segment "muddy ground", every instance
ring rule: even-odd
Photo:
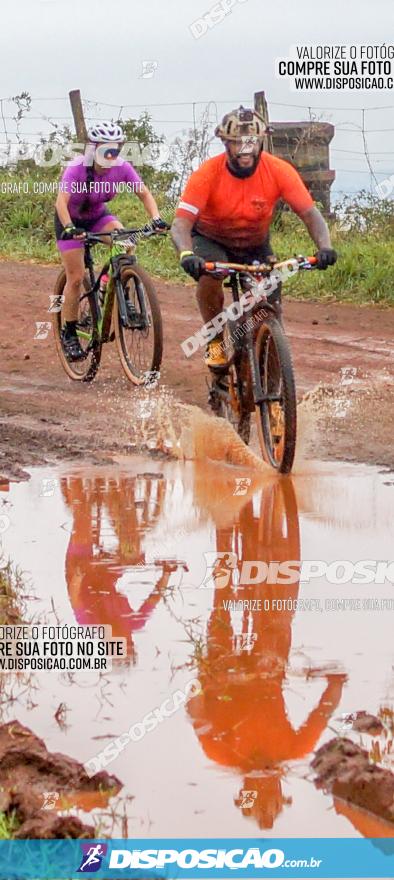
[[[387,837],[391,837],[393,833],[394,817],[394,775],[389,771],[370,762],[368,753],[350,740],[337,738],[323,745],[317,752],[311,764],[316,774],[315,783],[317,787],[331,792],[334,796],[371,814],[382,819],[388,824]]]
[[[25,467],[62,458],[109,459],[111,452],[129,452],[133,428],[133,403],[141,392],[134,389],[122,374],[114,344],[105,346],[100,372],[92,385],[74,383],[64,374],[57,357],[51,330],[46,339],[35,339],[37,321],[49,321],[49,300],[59,266],[44,266],[32,263],[0,262],[1,313],[0,356],[0,475],[26,478]],[[286,301],[284,310],[286,327],[293,351],[299,398],[307,392],[313,392],[307,404],[319,418],[319,428],[311,441],[308,453],[315,457],[367,462],[394,467],[392,432],[394,422],[394,310],[372,307],[359,307],[330,303]],[[158,281],[157,285],[164,320],[165,346],[162,381],[181,402],[207,409],[206,373],[200,352],[186,360],[179,343],[199,329],[200,321],[192,288]]]
[[[62,754],[48,752],[44,742],[28,729],[15,720],[0,726],[0,767],[2,782],[0,797],[0,810],[8,816],[12,816],[18,827],[14,835],[17,839],[69,838],[94,837],[95,826],[83,824],[77,816],[58,816],[59,811],[73,807],[88,810],[95,806],[106,806],[110,798],[120,790],[121,782],[103,770],[90,778],[80,763]]]

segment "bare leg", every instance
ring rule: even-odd
[[[224,295],[222,287],[222,282],[209,276],[202,276],[198,282],[197,291],[197,300],[204,323],[209,322],[214,317],[222,311],[224,303]]]
[[[84,251],[79,247],[69,251],[65,251],[61,253],[61,257],[66,274],[66,284],[64,290],[64,296],[63,315],[66,322],[76,322],[78,319],[78,306],[81,288],[85,272],[84,261]]]
[[[223,310],[224,302],[224,294],[222,285],[222,281],[208,276],[202,276],[198,282],[197,291],[197,300],[204,323],[207,323],[217,316]],[[208,345],[205,357],[205,364],[209,367],[216,368],[225,366],[227,362],[227,355],[225,351],[223,340],[223,331],[216,333],[214,338]]]
[[[124,228],[122,223],[121,222],[117,220],[112,220],[114,221],[110,221],[101,229],[99,234],[102,232],[109,232],[116,229],[122,229]],[[108,244],[108,240],[107,238],[103,238],[103,243]]]
[[[64,320],[68,322],[74,322],[78,320],[78,306],[81,290],[81,285],[83,281],[85,273],[84,258],[84,252],[83,248],[76,248],[69,251],[62,251],[61,256],[66,275],[66,284],[64,290],[64,298],[63,312]],[[119,229],[123,228],[120,221],[111,221],[99,232],[108,232],[115,229]],[[108,240],[103,239],[104,243],[108,244]]]

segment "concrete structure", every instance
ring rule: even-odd
[[[270,129],[265,140],[264,148],[290,162],[296,167],[315,200],[322,204],[324,213],[328,215],[331,213],[330,200],[330,189],[335,177],[335,172],[330,167],[329,145],[335,133],[335,127],[329,123],[311,121],[287,122],[269,122],[268,108],[264,92],[257,92],[254,96],[254,105],[257,111],[262,115]]]
[[[292,163],[298,170],[315,200],[321,203],[326,214],[330,214],[330,189],[335,177],[335,171],[330,169],[329,145],[335,133],[335,128],[330,123],[310,122],[271,122],[273,151],[274,154]]]

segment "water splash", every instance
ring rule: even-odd
[[[202,412],[198,407],[180,403],[169,388],[162,386],[158,389],[141,392],[136,400],[133,415],[131,446],[134,451],[150,450],[165,453],[182,460],[203,460],[208,459],[237,466],[245,466],[260,470],[268,467],[252,449],[248,448],[227,421]]]

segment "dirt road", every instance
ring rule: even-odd
[[[129,447],[133,415],[132,402],[140,392],[132,388],[122,374],[114,345],[106,345],[99,374],[92,386],[71,383],[64,374],[57,358],[51,329],[45,339],[36,339],[36,323],[50,320],[48,301],[59,267],[3,261],[0,265],[1,314],[0,365],[1,418],[0,423],[0,473],[21,476],[21,467],[57,458],[93,456],[96,460],[107,456],[111,450],[124,451]],[[286,301],[285,320],[293,351],[299,397],[324,382],[325,390],[311,395],[320,420],[320,429],[314,443],[313,454],[321,458],[333,457],[394,466],[392,441],[394,386],[394,311],[375,307],[357,307],[332,304]],[[157,282],[165,329],[165,349],[162,380],[180,401],[206,408],[206,383],[201,351],[186,360],[179,343],[199,329],[200,321],[192,287]]]

